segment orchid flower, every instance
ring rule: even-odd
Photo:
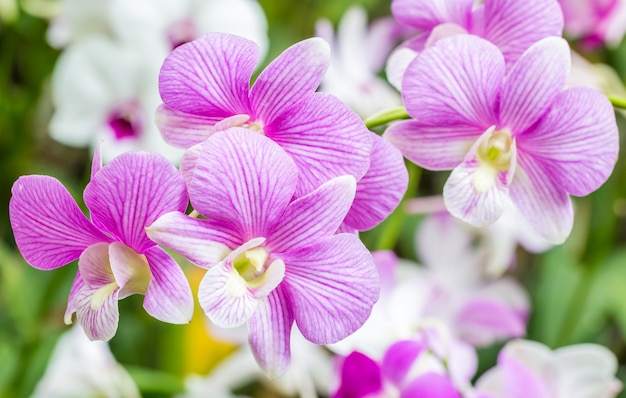
[[[111,27],[107,16],[107,12],[112,0],[60,0],[58,3],[58,13],[51,19],[47,33],[47,40],[50,45],[55,48],[62,48],[71,44],[76,43],[93,34],[99,35],[108,33]]]
[[[147,229],[149,236],[159,243],[176,251],[207,271],[200,284],[198,295],[200,304],[211,321],[221,327],[236,327],[247,323],[252,350],[261,368],[272,377],[282,374],[288,369],[290,358],[290,333],[294,320],[305,339],[317,344],[325,344],[338,341],[356,330],[365,322],[378,295],[378,276],[371,255],[354,234],[335,234],[352,203],[356,188],[354,176],[343,176],[332,179],[310,193],[292,201],[298,182],[298,170],[291,157],[269,138],[244,128],[232,128],[214,134],[202,144],[189,188],[191,202],[195,210],[209,219],[194,219],[180,212],[173,212],[163,216]]]
[[[498,356],[498,365],[481,376],[476,383],[476,395],[482,398],[510,398],[514,397],[535,398],[613,398],[621,391],[622,385],[614,376],[617,370],[617,361],[615,355],[603,346],[592,344],[581,344],[564,347],[552,351],[541,343],[523,340],[515,340],[506,344]]]
[[[62,335],[57,342],[42,379],[38,382],[31,398],[48,398],[52,397],[75,398],[92,397],[115,398],[137,398],[141,396],[133,380],[123,367],[116,361],[106,343],[99,341],[90,341],[78,327],[74,326]]]
[[[568,44],[562,38],[547,38],[531,46],[506,75],[503,55],[493,44],[472,35],[461,35],[442,40],[436,45],[422,52],[410,65],[404,79],[403,96],[408,112],[415,120],[397,123],[389,128],[384,135],[412,161],[431,170],[453,170],[444,187],[443,195],[446,206],[452,215],[475,226],[484,226],[498,220],[509,197],[536,232],[550,243],[562,243],[569,235],[574,220],[570,195],[584,196],[596,190],[611,175],[618,153],[618,131],[612,106],[606,97],[595,90],[584,88],[563,90],[570,64]]]
[[[563,12],[565,23],[564,29],[566,34],[575,39],[580,39],[584,46],[593,48],[604,43],[614,47],[619,45],[626,32],[626,1],[622,0],[559,0]]]
[[[399,94],[386,82],[376,75],[384,67],[384,62],[396,40],[396,25],[394,20],[390,18],[382,18],[374,21],[368,29],[366,9],[359,6],[353,6],[346,11],[341,20],[335,36],[331,22],[326,19],[319,20],[316,24],[316,35],[322,37],[331,45],[332,53],[330,65],[322,81],[321,91],[330,93],[336,96],[364,118],[391,107],[401,106],[401,100]]]
[[[360,118],[343,103],[331,95],[315,92],[329,63],[329,46],[322,39],[314,38],[293,45],[275,59],[259,76],[253,86],[249,88],[250,77],[258,59],[259,50],[255,43],[237,36],[213,33],[176,48],[164,62],[160,76],[160,90],[164,103],[157,111],[156,120],[164,139],[172,145],[188,150],[180,166],[188,181],[193,171],[198,145],[214,133],[229,127],[244,127],[270,138],[277,143],[291,156],[297,167],[299,175],[295,195],[300,198],[336,176],[351,175],[360,182],[357,198],[346,222],[349,228],[361,230],[372,228],[379,223],[396,207],[405,191],[408,179],[402,159],[389,144],[368,132]],[[381,180],[387,185],[381,190]]]
[[[48,270],[57,268],[78,259],[78,271],[70,292],[65,318],[66,323],[71,323],[73,312],[91,340],[110,340],[116,332],[119,316],[117,301],[133,294],[145,294],[144,308],[151,316],[162,321],[177,324],[189,322],[193,311],[193,300],[190,288],[183,272],[171,257],[147,237],[144,228],[163,214],[173,211],[185,211],[188,202],[184,182],[175,168],[160,155],[149,153],[128,153],[117,158],[104,167],[100,167],[100,157],[96,155],[93,162],[92,177],[84,192],[84,201],[91,214],[91,221],[86,218],[70,194],[60,182],[52,177],[37,175],[20,177],[13,186],[9,208],[11,223],[18,248],[28,263],[37,269]]]
[[[561,36],[563,28],[563,16],[557,0],[527,0],[522,2],[515,0],[486,0],[482,3],[471,0],[393,0],[391,7],[393,15],[400,23],[418,30],[418,34],[401,45],[400,49],[394,52],[388,61],[387,75],[391,83],[400,88],[402,77],[407,66],[417,53],[434,44],[440,39],[459,34],[471,34],[484,38],[499,48],[503,54],[507,70],[513,65],[526,49],[539,40],[552,36]]]

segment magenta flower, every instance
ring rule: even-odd
[[[160,73],[159,88],[164,103],[157,111],[156,121],[165,140],[175,146],[187,149],[206,140],[213,132],[236,126],[245,127],[265,135],[275,141],[293,158],[300,174],[295,196],[302,196],[334,177],[348,174],[359,180],[368,170],[372,140],[360,118],[344,104],[333,96],[315,92],[329,63],[330,53],[328,44],[321,38],[305,40],[290,47],[271,63],[259,76],[250,89],[250,78],[259,58],[259,50],[255,42],[233,35],[212,33],[177,48],[166,58]]]
[[[298,170],[291,157],[270,139],[242,128],[232,128],[227,131],[216,133],[201,146],[195,170],[189,186],[190,199],[194,208],[209,220],[191,218],[180,212],[167,213],[146,230],[152,239],[180,253],[197,265],[208,270],[199,287],[198,299],[207,316],[219,327],[235,327],[247,323],[252,350],[260,366],[271,376],[281,375],[290,364],[290,333],[294,320],[305,338],[317,344],[336,342],[352,333],[365,322],[378,295],[378,275],[370,253],[354,234],[335,234],[351,205],[357,185],[351,175],[332,179],[310,193],[292,201],[298,181]]]
[[[484,226],[498,219],[509,196],[535,231],[550,242],[561,243],[567,238],[574,222],[570,194],[580,196],[589,194],[600,186],[612,172],[618,152],[618,134],[613,108],[604,95],[592,89],[574,88],[563,90],[570,65],[569,47],[562,38],[547,38],[531,46],[506,75],[504,58],[496,46],[475,36],[462,35],[446,39],[421,53],[410,65],[405,76],[403,97],[409,114],[415,119],[393,125],[385,134],[412,162],[433,170],[453,170],[444,187],[443,195],[446,206],[452,215],[476,226]]]
[[[583,45],[587,47],[595,47],[604,43],[614,46],[619,45],[626,31],[626,1],[622,0],[559,0],[563,13],[565,21],[565,33],[571,37],[576,39],[580,39]]]
[[[165,159],[159,155],[148,153],[126,153],[101,169],[99,155],[95,157],[91,180],[84,192],[84,201],[91,214],[92,221],[87,219],[69,193],[58,180],[48,176],[34,175],[22,177],[14,184],[10,204],[10,217],[17,245],[27,262],[37,269],[51,270],[78,259],[78,271],[69,296],[65,320],[69,325],[73,312],[91,340],[109,340],[115,334],[119,319],[117,300],[133,294],[145,294],[144,308],[152,316],[162,321],[176,324],[189,322],[193,311],[193,300],[190,288],[183,272],[171,257],[147,237],[144,228],[166,212],[185,210],[188,202],[184,183],[177,170]]]

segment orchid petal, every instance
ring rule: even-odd
[[[143,253],[146,257],[151,272],[150,281],[144,299],[143,306],[147,313],[153,317],[161,321],[174,324],[181,324],[188,323],[191,319],[193,312],[194,303],[192,293],[189,284],[185,275],[177,263],[162,249],[155,246]]]
[[[371,255],[355,235],[340,234],[312,246],[280,255],[287,267],[284,283],[291,297],[296,322],[304,337],[317,344],[329,344],[341,340],[361,327],[369,315],[372,307],[378,298],[379,290],[379,279]]]
[[[483,131],[497,120],[495,111],[504,75],[504,62],[501,52],[491,43],[472,35],[458,35],[438,41],[435,46],[422,52],[408,67],[404,75],[402,96],[408,113],[421,123],[431,126],[453,126],[467,132],[473,127]]]
[[[189,190],[192,203],[195,209],[208,218],[230,223],[244,241],[259,236],[267,236],[267,230],[283,211],[293,196],[297,180],[297,170],[291,158],[276,143],[264,136],[242,128],[232,128],[223,132],[216,133],[205,143],[199,158]]]
[[[155,122],[164,140],[171,145],[180,148],[187,149],[207,139],[214,131],[214,125],[222,119],[222,117],[212,117],[193,114],[177,110],[166,105],[162,104],[156,109]]]
[[[369,133],[360,118],[342,102],[330,95],[318,93],[305,99],[296,107],[291,108],[276,119],[272,125],[265,126],[265,134],[280,145],[292,158],[298,168],[299,180],[295,196],[301,196],[310,192],[328,180],[343,175],[351,175],[358,180],[364,175],[368,167],[372,141]]]
[[[179,170],[185,182],[186,186],[189,186],[193,177],[195,170],[196,164],[201,152],[202,146],[202,142],[201,144],[197,144],[191,147],[185,151],[180,161]]]
[[[232,234],[232,229],[215,220],[196,219],[179,212],[171,212],[162,216],[146,229],[148,236],[155,242],[171,249],[182,255],[197,266],[204,268],[209,268],[220,262],[236,247],[244,242],[237,236]]]
[[[548,110],[558,93],[562,91],[565,86],[570,67],[570,52],[568,44],[564,39],[557,37],[550,37],[533,44],[518,60],[507,75],[504,84],[502,91],[500,114],[500,120],[503,125],[509,128],[515,133],[521,133],[532,125]]]
[[[541,379],[540,375],[535,374],[524,362],[512,355],[508,351],[504,350],[500,353],[498,360],[498,367],[502,370],[503,386],[503,395],[507,397],[516,398],[548,398],[553,396]]]
[[[408,187],[408,173],[401,152],[387,141],[372,133],[373,143],[369,170],[357,183],[357,189],[353,204],[345,218],[345,223],[359,230],[367,230],[373,228],[385,219],[398,205]]]
[[[258,308],[248,323],[250,345],[256,360],[263,371],[271,378],[275,378],[285,373],[289,367],[291,354],[290,349],[290,335],[294,320],[294,316],[281,285],[266,297],[258,301]]]
[[[268,242],[273,252],[282,252],[296,250],[332,236],[341,224],[352,203],[356,189],[356,182],[352,176],[344,176],[335,178],[324,184],[314,191],[290,203],[281,216],[280,220],[268,236]]]
[[[383,380],[380,366],[371,358],[355,350],[345,358],[341,366],[341,384],[339,388],[332,397],[335,398],[367,397],[373,394],[381,392],[383,388]]]
[[[456,315],[456,322],[458,322],[458,328],[463,338],[468,342],[477,343],[477,345],[488,345],[492,343],[496,340],[521,337],[525,335],[526,329],[525,317],[520,314],[513,308],[508,307],[505,303],[501,303],[494,300],[475,298],[466,302]]]
[[[243,325],[250,319],[256,310],[258,301],[248,287],[247,283],[239,273],[229,264],[223,262],[207,271],[200,284],[198,294],[198,300],[208,318],[218,327],[231,328]]]
[[[405,385],[405,379],[409,372],[421,353],[427,349],[426,345],[421,342],[413,340],[403,340],[395,343],[387,349],[382,360],[382,371],[387,379],[397,386]]]
[[[76,275],[72,284],[68,298],[68,304],[64,316],[64,324],[68,325],[72,324],[72,317],[76,310],[77,295],[85,288],[85,284],[80,274],[80,271],[77,271]]]
[[[145,294],[150,278],[150,270],[146,259],[144,256],[137,253],[132,249],[120,242],[114,242],[109,244],[108,251],[110,266],[116,282],[121,289],[118,298],[122,299],[133,294]]]
[[[392,13],[397,20],[402,23],[411,26],[420,30],[430,30],[434,28],[438,25],[445,22],[455,23],[463,27],[467,28],[470,22],[472,7],[475,1],[471,0],[443,1],[429,0],[417,2],[409,0],[393,0],[391,6]]]
[[[472,126],[429,126],[413,120],[393,123],[384,133],[384,137],[402,152],[404,156],[414,163],[430,170],[451,170],[461,163],[475,140],[483,133],[485,129]]]
[[[515,0],[491,0],[484,3],[484,24],[482,36],[499,47],[503,54],[508,67],[512,66],[531,45],[549,36],[561,36],[563,28],[563,15],[557,1],[551,0],[528,0],[523,3]]]
[[[250,78],[259,58],[259,48],[253,41],[237,36],[214,32],[178,47],[165,59],[159,77],[159,88],[163,101],[167,106],[176,110],[197,115],[215,117],[226,117],[236,114],[250,114],[248,96]]]
[[[566,191],[556,185],[547,173],[541,161],[520,151],[518,155],[518,166],[509,191],[512,200],[531,227],[541,236],[548,241],[555,244],[563,243],[570,233],[573,225],[573,209],[571,200]]]
[[[95,146],[93,153],[93,156],[91,168],[90,180],[92,180],[95,176],[100,170],[103,166],[102,161],[102,143],[100,140]]]
[[[400,397],[405,398],[435,397],[440,398],[462,398],[462,396],[452,383],[446,376],[431,372],[421,375],[414,380],[402,390]]]
[[[604,94],[594,90],[585,88],[572,88],[557,95],[548,113],[542,117],[537,125],[520,139],[520,146],[526,152],[541,160],[552,179],[562,188],[572,194],[581,196],[591,193],[606,181],[613,169],[617,158],[619,146],[619,136],[612,106]]]
[[[83,214],[70,194],[59,181],[51,177],[45,176],[32,175],[21,177],[14,183],[9,208],[11,224],[17,246],[27,262],[32,266],[39,269],[48,270],[57,268],[77,259],[86,248],[96,243],[111,241],[108,237],[99,231]]]
[[[144,229],[163,214],[172,211],[185,211],[187,204],[187,197],[185,184],[175,167],[160,155],[153,153],[141,152],[139,153],[126,153],[116,158],[99,172],[86,188],[84,193],[85,203],[91,211],[94,224],[103,230],[118,238],[124,243],[140,253],[155,244],[147,237]]]
[[[304,96],[314,93],[321,82],[324,73],[330,61],[330,48],[327,42],[320,38],[311,38],[295,44],[287,49],[269,64],[256,80],[250,92],[250,100],[257,119],[265,125],[273,124],[276,118],[286,110],[297,104]]]
[[[385,69],[385,74],[390,84],[400,92],[402,89],[402,85],[403,77],[408,66],[415,58],[417,55],[416,51],[407,47],[401,47],[393,51],[390,55],[389,55]],[[421,35],[421,37],[427,37],[426,33]]]

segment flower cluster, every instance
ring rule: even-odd
[[[514,266],[517,243],[536,253],[566,241],[573,227],[574,211],[571,196],[587,196],[610,177],[618,155],[618,130],[612,104],[602,92],[584,87],[566,88],[571,60],[569,44],[560,36],[565,22],[557,0],[484,0],[392,1],[391,11],[404,31],[387,19],[379,27],[377,56],[387,53],[398,33],[413,35],[390,59],[386,71],[399,89],[406,111],[383,132],[374,133],[348,105],[320,88],[341,92],[346,74],[364,91],[390,92],[388,106],[396,95],[372,70],[382,68],[383,57],[354,75],[344,51],[366,40],[335,40],[328,24],[318,28],[341,53],[332,55],[329,43],[316,37],[289,46],[252,79],[264,49],[251,39],[216,31],[199,36],[201,21],[157,6],[140,24],[132,24],[114,0],[102,6],[116,18],[110,27],[120,38],[144,45],[156,36],[170,40],[156,84],[162,100],[154,120],[164,142],[184,153],[177,166],[153,152],[124,152],[103,166],[98,148],[95,152],[90,181],[82,194],[89,219],[58,179],[40,175],[23,176],[13,184],[10,215],[16,242],[26,261],[36,269],[51,270],[77,261],[77,272],[68,299],[65,322],[76,319],[91,340],[111,340],[119,327],[118,301],[133,294],[144,295],[145,312],[160,321],[177,324],[190,322],[195,300],[184,272],[169,253],[173,251],[204,271],[196,293],[201,309],[215,327],[247,329],[248,345],[240,341],[242,356],[215,373],[224,375],[237,366],[248,377],[250,352],[263,372],[272,379],[287,373],[293,356],[300,391],[314,396],[313,368],[335,354],[334,380],[326,380],[324,394],[336,397],[416,397],[485,398],[512,397],[523,388],[527,397],[614,397],[622,386],[612,378],[617,366],[611,353],[592,345],[552,351],[537,343],[515,339],[501,351],[497,366],[471,383],[478,368],[475,348],[525,336],[530,309],[528,293],[507,271]],[[401,203],[410,181],[404,158],[427,170],[451,170],[440,199],[407,201],[400,211],[433,213],[420,224],[414,244],[421,266],[399,258],[393,251],[369,251],[358,235],[383,223]],[[142,106],[118,74],[107,71],[112,80],[93,83],[116,92],[115,101],[90,93],[56,92],[60,98],[82,101],[85,108],[59,108],[52,129],[65,130],[60,114],[70,119],[91,106],[86,98],[105,104],[107,132],[124,141],[149,123],[134,116]],[[353,8],[342,23],[344,33],[354,25],[365,36],[365,16]],[[209,379],[192,383],[199,396],[204,388],[222,392],[229,387]],[[88,50],[104,60],[111,42],[100,37]],[[60,66],[89,58],[70,50]],[[75,72],[69,67],[56,75],[58,88]],[[594,380],[583,393],[574,375]],[[87,131],[96,124],[86,119],[71,131]],[[362,102],[361,114],[370,115],[377,106]],[[110,58],[104,63],[88,60],[102,70],[117,62]],[[328,346],[322,354],[308,343]],[[355,102],[366,94],[342,97]],[[546,369],[559,377],[552,379],[541,373]],[[189,9],[205,9],[190,0]]]

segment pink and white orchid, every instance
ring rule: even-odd
[[[408,112],[415,120],[397,123],[384,133],[410,160],[426,168],[434,170],[453,170],[444,187],[444,201],[450,213],[464,221],[477,226],[488,225],[498,219],[510,198],[536,232],[551,243],[561,243],[569,236],[573,221],[573,211],[570,195],[584,196],[596,190],[611,175],[618,153],[618,134],[613,108],[605,96],[592,89],[578,88],[564,89],[570,64],[569,47],[562,38],[544,39],[531,46],[506,74],[504,55],[493,44],[472,35],[461,35],[439,41],[436,45],[422,52],[409,66],[403,82],[403,96]]]

